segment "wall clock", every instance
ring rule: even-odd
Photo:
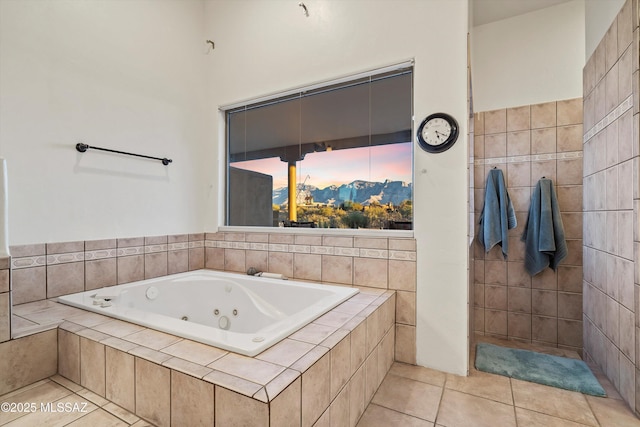
[[[451,148],[458,138],[459,131],[457,121],[451,115],[444,113],[435,113],[426,117],[421,123],[417,131],[417,137],[420,147],[424,150],[431,153],[441,153]]]

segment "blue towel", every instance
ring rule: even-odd
[[[503,256],[506,260],[508,253],[508,230],[517,227],[517,222],[514,209],[506,188],[502,170],[493,168],[489,173],[485,188],[485,201],[480,217],[480,223],[478,234],[478,240],[484,247],[486,253],[497,244],[501,244]]]
[[[532,277],[549,267],[555,271],[559,263],[567,256],[568,252],[562,220],[552,180],[543,178],[538,181],[531,199],[531,203],[526,225],[523,232],[522,239],[525,243],[525,268]]]

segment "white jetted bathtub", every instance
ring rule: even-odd
[[[200,270],[115,286],[59,297],[59,302],[186,338],[245,355],[254,356],[307,324],[357,293],[357,289],[235,274],[208,270]]]

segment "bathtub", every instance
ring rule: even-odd
[[[254,356],[283,339],[357,293],[357,289],[351,288],[258,277],[207,270],[199,270],[58,297],[59,302],[203,343],[248,356]]]

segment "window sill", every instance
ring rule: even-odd
[[[222,232],[262,233],[281,234],[319,235],[346,236],[378,237],[395,238],[414,238],[414,230],[363,229],[347,229],[325,228],[307,228],[285,227],[262,227],[240,226],[219,226],[217,231]]]

